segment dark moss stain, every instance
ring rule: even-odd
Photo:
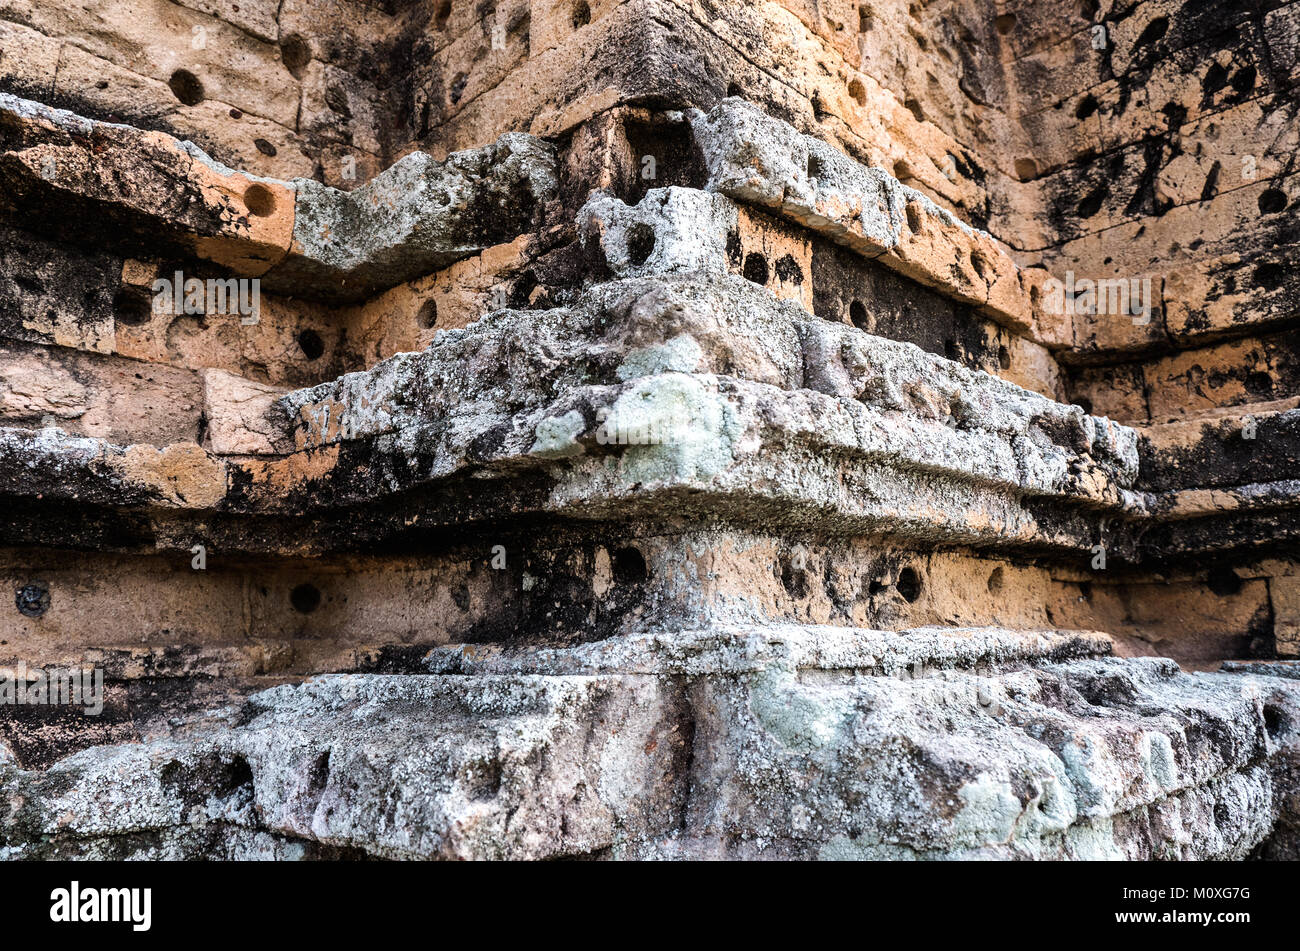
[[[792,256],[787,254],[778,259],[775,266],[775,271],[779,281],[802,286],[804,278],[803,273],[798,263]]]
[[[0,224],[0,334],[13,339],[37,343],[53,342],[26,325],[30,322],[56,321],[64,327],[79,327],[90,340],[103,331],[111,332],[114,300],[121,286],[122,256],[96,250],[84,251],[76,246]]]
[[[1220,163],[1217,160],[1212,166],[1207,176],[1199,199],[1203,202],[1208,201],[1214,197],[1217,191],[1219,178],[1222,168]]]
[[[1202,80],[1202,90],[1204,94],[1202,101],[1202,109],[1213,100],[1214,95],[1225,87],[1228,82],[1228,70],[1223,65],[1213,61]]]
[[[1228,82],[1238,94],[1245,96],[1254,90],[1256,84],[1257,74],[1256,68],[1252,65],[1248,65],[1235,72]]]

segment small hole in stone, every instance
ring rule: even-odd
[[[330,766],[331,750],[326,750],[317,756],[309,772],[308,781],[307,798],[311,801],[318,803],[328,783],[330,772]]]
[[[16,589],[15,602],[18,610],[24,617],[35,618],[40,617],[49,609],[51,601],[48,586],[43,582],[33,582]]]
[[[301,79],[305,69],[312,57],[311,48],[303,37],[296,35],[290,35],[281,41],[280,48],[282,62],[294,78]]]
[[[244,202],[251,215],[258,217],[269,217],[275,212],[275,198],[270,189],[263,185],[254,182],[244,193]]]
[[[870,7],[865,5],[860,5],[858,9],[859,15],[859,24],[858,31],[864,33],[872,30],[872,17]]]
[[[737,267],[741,265],[743,258],[743,249],[739,231],[735,229],[728,230],[725,248],[728,260],[733,265]]]
[[[297,337],[297,342],[303,354],[310,360],[315,360],[322,356],[325,348],[323,340],[315,330],[305,329],[300,332]]]
[[[728,97],[742,97],[742,88],[739,83],[733,81],[728,84],[726,95]]]
[[[801,285],[805,279],[798,261],[790,254],[784,254],[776,263],[774,268],[776,277],[779,282]]]
[[[1230,78],[1229,83],[1239,94],[1244,94],[1250,92],[1255,86],[1257,78],[1257,71],[1254,66],[1247,66],[1237,72]]]
[[[189,106],[197,105],[203,101],[205,97],[203,85],[195,75],[186,70],[177,70],[171,75],[168,84],[173,93],[182,104]]]
[[[781,555],[779,562],[779,575],[782,586],[789,596],[797,600],[807,599],[810,591],[809,580],[809,572],[805,563],[806,556],[793,556],[787,551]]]
[[[511,288],[508,305],[522,309],[529,309],[539,303],[544,307],[547,296],[546,288],[541,286],[533,269],[528,269],[516,278]]]
[[[450,0],[446,0],[438,5],[435,15],[435,28],[440,31],[445,29],[452,11],[452,6]]]
[[[462,97],[468,81],[468,76],[464,73],[459,73],[454,78],[449,89],[449,100],[453,105],[458,103]]]
[[[1264,371],[1255,371],[1247,374],[1243,382],[1246,390],[1251,397],[1258,399],[1273,399],[1274,383],[1272,375]]]
[[[987,581],[987,588],[990,593],[997,593],[1002,589],[1004,582],[1004,572],[1003,568],[999,566],[992,571]]]
[[[1202,80],[1202,90],[1207,96],[1211,96],[1225,87],[1228,82],[1228,72],[1226,67],[1214,61],[1207,70]]]
[[[921,579],[916,571],[910,567],[904,567],[900,572],[896,587],[899,593],[907,602],[912,603],[916,602],[920,596],[922,587]]]
[[[1083,410],[1085,414],[1091,415],[1093,410],[1093,405],[1091,400],[1086,397],[1077,397],[1074,402]]]
[[[1004,346],[1000,346],[998,350],[998,361],[1000,369],[1005,370],[1009,369],[1011,364],[1010,354],[1008,348]]]
[[[312,612],[318,608],[322,599],[321,593],[317,587],[309,583],[303,583],[294,587],[290,594],[290,601],[293,608],[300,613],[307,614]]]
[[[850,303],[849,310],[850,322],[859,329],[870,332],[870,325],[867,310],[860,300],[855,300]]]
[[[437,305],[435,300],[428,300],[423,303],[418,312],[417,319],[419,326],[425,329],[430,329],[436,326],[437,318]]]
[[[1261,212],[1266,214],[1275,213],[1283,210],[1287,204],[1287,196],[1283,191],[1276,189],[1268,189],[1258,197],[1258,206]]]
[[[995,18],[995,27],[1000,35],[1004,35],[1009,34],[1016,24],[1016,18],[1014,14],[1007,13],[1000,15]]]
[[[129,326],[138,326],[149,322],[152,316],[151,296],[142,288],[130,287],[122,287],[115,296],[113,302],[114,315],[117,322]]]
[[[742,272],[743,277],[757,284],[765,286],[769,279],[769,269],[765,258],[761,253],[754,252],[747,255],[744,261]]]
[[[634,224],[629,230],[627,237],[627,251],[630,262],[635,266],[644,265],[655,248],[656,238],[654,228],[644,222]]]
[[[589,24],[591,20],[591,13],[589,5],[584,0],[580,0],[573,8],[572,21],[574,29],[578,29]]]
[[[905,211],[908,225],[912,232],[919,234],[922,230],[922,216],[920,207],[915,203],[910,203],[906,205]]]
[[[1257,266],[1254,272],[1254,280],[1266,290],[1274,290],[1281,286],[1284,279],[1284,273],[1282,268],[1279,264],[1272,262],[1266,262]]]
[[[1014,166],[1016,175],[1020,180],[1025,181],[1031,180],[1037,176],[1037,166],[1035,160],[1028,158],[1022,158],[1015,161]]]
[[[820,180],[824,174],[824,166],[822,160],[814,154],[810,154],[808,159],[807,168],[807,172],[809,180]]]
[[[1085,219],[1095,216],[1101,209],[1109,194],[1109,183],[1104,183],[1092,191],[1081,200],[1075,210],[1078,217]]]
[[[1219,597],[1227,597],[1234,596],[1241,591],[1244,580],[1237,576],[1231,567],[1220,566],[1213,569],[1208,574],[1207,583],[1212,593]]]
[[[482,802],[491,800],[499,793],[502,778],[500,761],[495,759],[482,759],[467,765],[461,778],[464,790],[470,800]]]
[[[1287,729],[1289,721],[1285,713],[1275,705],[1270,704],[1264,706],[1263,712],[1265,727],[1270,738],[1277,740]]]
[[[642,553],[636,547],[625,547],[614,552],[612,559],[612,570],[615,581],[620,584],[636,584],[645,581],[648,576],[647,564]]]
[[[849,83],[848,90],[851,97],[861,106],[866,105],[866,93],[864,85],[859,80],[854,80]]]

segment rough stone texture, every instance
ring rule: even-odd
[[[687,750],[664,736],[676,704],[653,682],[623,678],[449,678],[366,676],[336,676],[254,695],[244,705],[149,744],[90,750],[68,758],[41,774],[8,774],[6,786],[24,801],[4,819],[6,857],[119,855],[125,833],[151,832],[184,854],[194,854],[174,840],[208,825],[230,825],[292,841],[312,841],[386,858],[548,858],[606,849],[626,830],[649,836],[671,829],[683,790],[666,780],[680,768]]]
[[[1026,280],[1013,260],[989,234],[972,229],[918,191],[905,186],[879,168],[861,166],[814,137],[797,135],[790,127],[746,103],[726,99],[707,115],[696,112],[693,124],[708,167],[709,187],[739,199],[776,209],[800,223],[870,257],[879,257],[886,265],[928,286],[938,287],[962,301],[988,310],[993,317],[1040,341],[1048,342],[1039,326],[1047,321],[1034,313]]]
[[[274,405],[283,390],[250,381],[222,370],[210,369],[203,372],[203,409],[210,451],[222,455],[241,455],[270,454],[286,448],[281,434],[284,426],[277,426]]]
[[[393,858],[721,857],[746,858],[1243,858],[1257,848],[1274,854],[1296,848],[1290,825],[1279,826],[1273,789],[1293,758],[1294,733],[1276,719],[1295,711],[1295,693],[1282,679],[1180,673],[1170,661],[1090,659],[1108,648],[1103,637],[983,631],[878,632],[791,627],[666,633],[640,642],[609,641],[576,651],[481,654],[463,649],[433,654],[429,663],[456,675],[331,676],[255,694],[240,706],[184,723],[143,744],[89,748],[37,773],[1,763],[8,803],[0,846],[7,857],[204,855],[205,832],[231,826],[219,849],[246,857],[280,841],[287,856],[322,847]]]
[[[557,186],[550,148],[526,135],[506,135],[495,145],[455,155],[443,164],[422,153],[412,154],[354,192],[343,192],[306,179],[284,182],[244,175],[217,163],[192,144],[125,126],[87,120],[73,114],[0,93],[0,119],[14,145],[0,155],[0,200],[14,211],[33,215],[50,204],[101,218],[104,223],[142,232],[138,244],[152,242],[155,249],[183,249],[243,276],[264,278],[268,289],[315,298],[356,300],[509,239],[537,225]],[[104,174],[115,168],[130,168],[130,176]],[[151,156],[143,165],[133,157],[140,150]]]
[[[441,164],[424,153],[412,153],[362,187],[347,193],[305,180],[294,183],[297,193],[292,244],[286,257],[265,275],[270,290],[357,300],[418,275],[441,269],[484,248],[507,241],[539,224],[547,202],[553,198],[557,185],[550,148],[528,136],[509,134],[490,147],[456,154]]]
[[[1090,548],[1093,531],[1069,503],[1072,499],[1142,513],[1146,502],[1128,490],[1137,468],[1134,433],[906,345],[808,317],[735,277],[633,280],[594,287],[578,306],[545,312],[499,312],[464,330],[447,331],[423,354],[397,356],[371,370],[281,398],[272,417],[245,423],[279,446],[290,441],[279,418],[295,421],[296,458],[318,457],[323,448],[351,443],[369,445],[370,464],[361,482],[347,465],[322,463],[307,486],[277,474],[295,462],[224,462],[218,454],[248,451],[210,401],[211,455],[191,452],[185,457],[218,480],[202,495],[223,510],[252,512],[300,505],[340,507],[478,471],[478,478],[516,476],[527,467],[545,469],[552,486],[540,510],[589,518],[610,510],[614,499],[667,498],[688,490],[738,520],[745,505],[761,504],[919,537]],[[156,467],[138,470],[117,462],[134,450],[68,439],[51,432],[40,436],[60,474],[27,468],[10,490],[94,499],[110,473],[127,475],[124,491],[166,506],[195,507],[194,498],[161,482]],[[782,476],[818,453],[843,460],[840,467],[809,471],[796,492]],[[1046,519],[1027,501],[1041,496],[1065,503],[1055,519]],[[623,356],[616,365],[611,340],[622,341]],[[33,437],[14,432],[14,446],[27,445]],[[403,461],[418,455],[426,464],[415,470]],[[221,473],[234,494],[222,500]]]
[[[798,0],[500,0],[494,7],[454,0],[0,0],[0,580],[15,598],[0,614],[0,664],[103,670],[103,713],[0,704],[0,855],[10,858],[1298,858],[1300,609],[1295,111],[1300,78],[1294,1],[1253,4]],[[210,297],[179,313],[153,306],[155,282],[180,276],[258,294],[255,315]]]

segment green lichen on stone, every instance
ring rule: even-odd
[[[729,467],[734,460],[734,444],[739,435],[739,426],[730,405],[700,377],[669,373],[643,379],[622,393],[605,412],[598,439],[608,445],[626,446],[622,456],[622,477],[629,483],[640,483],[706,480]]]
[[[697,368],[703,355],[703,350],[693,337],[683,334],[664,342],[632,351],[624,360],[617,370],[618,379],[625,381],[641,377],[670,372],[691,373]]]
[[[538,424],[535,431],[535,440],[530,450],[531,454],[546,458],[563,458],[581,454],[584,448],[576,440],[585,427],[585,421],[580,411],[572,410],[560,416],[547,418]]]

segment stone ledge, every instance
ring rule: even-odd
[[[0,93],[0,129],[5,130],[5,150],[0,153],[0,205],[41,219],[67,222],[93,215],[109,246],[146,246],[155,252],[170,249],[216,263],[239,277],[261,277],[268,290],[319,300],[355,302],[408,279],[442,268],[534,229],[559,189],[552,147],[529,136],[511,132],[490,146],[454,154],[439,163],[423,152],[412,153],[358,189],[347,193],[304,178],[286,182],[239,173],[212,160],[194,144],[160,133],[90,119]]]
[[[1070,345],[1073,336],[1066,319],[1044,313],[1032,301],[1035,280],[1024,273],[992,235],[970,227],[918,191],[903,185],[882,169],[863,166],[814,137],[800,134],[792,127],[740,99],[726,99],[707,113],[692,112],[692,126],[708,167],[708,189],[775,212],[964,303],[1036,342],[1056,349]]]
[[[1238,674],[1186,675],[1164,660],[1064,659],[1103,647],[1086,636],[998,632],[917,632],[914,646],[902,635],[867,634],[861,645],[845,632],[790,626],[770,632],[752,628],[739,655],[732,634],[673,633],[548,655],[518,655],[523,664],[644,669],[668,661],[661,674],[333,675],[265,691],[238,705],[176,724],[171,734],[135,744],[86,748],[38,773],[1,759],[0,853],[9,858],[112,855],[145,831],[185,857],[205,857],[248,834],[396,858],[683,857],[713,848],[726,856],[785,858],[1243,858],[1256,849],[1293,849],[1293,810],[1274,787],[1294,756],[1296,697],[1286,681]],[[883,638],[893,638],[900,676],[856,676],[856,665],[878,654]],[[457,662],[501,667],[510,660],[461,653]],[[983,657],[992,659],[984,670],[956,669]]]
[[[925,627],[899,631],[773,623],[747,626],[717,625],[706,629],[626,635],[572,648],[514,647],[503,645],[457,645],[433,649],[424,659],[430,673],[468,675],[560,675],[620,672],[664,676],[697,677],[712,674],[751,674],[776,665],[796,671],[837,671],[906,679],[942,670],[980,670],[984,673],[1010,665],[1110,655],[1111,638],[1100,632],[982,628]]]

